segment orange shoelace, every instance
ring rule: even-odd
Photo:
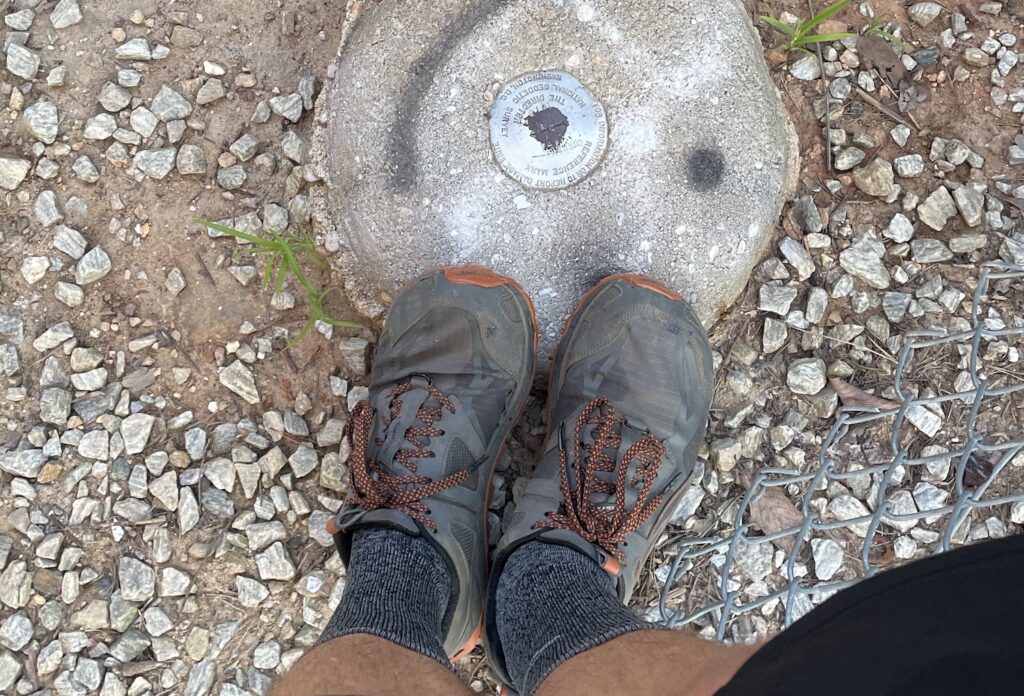
[[[562,447],[560,458],[560,482],[564,503],[564,512],[555,512],[533,526],[539,528],[567,529],[600,546],[620,563],[625,562],[625,555],[618,547],[626,541],[626,536],[637,529],[662,503],[662,496],[648,498],[665,452],[663,444],[650,434],[646,434],[629,447],[623,455],[621,465],[616,469],[616,454],[623,441],[619,432],[623,421],[608,401],[598,397],[585,406],[575,422],[574,445],[577,451],[574,460],[575,488],[570,488],[567,449]],[[637,503],[631,508],[626,508],[627,478],[631,462],[636,462],[635,473],[628,483],[637,488]],[[592,446],[584,443],[581,436],[587,427],[594,427]],[[614,496],[614,505],[595,504],[594,497]],[[598,475],[615,472],[614,481]]]
[[[360,402],[351,414],[348,435],[351,446],[350,474],[351,488],[349,503],[365,510],[392,509],[401,511],[436,532],[438,526],[429,518],[430,512],[423,500],[461,483],[469,476],[470,470],[459,471],[436,481],[427,476],[417,475],[417,459],[434,457],[435,453],[427,448],[422,438],[441,437],[445,432],[433,425],[443,417],[445,411],[456,413],[452,401],[432,385],[427,386],[428,393],[440,405],[435,408],[424,406],[419,409],[416,417],[424,426],[409,427],[404,434],[404,439],[413,445],[414,449],[401,449],[394,455],[394,460],[410,471],[411,475],[391,475],[382,463],[370,460],[367,456],[375,413],[367,400]],[[390,415],[389,423],[399,416],[402,406],[401,396],[415,388],[410,382],[394,387],[388,394]],[[376,443],[379,447],[384,441],[378,437]]]

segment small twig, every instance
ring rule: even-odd
[[[313,353],[305,363],[302,368],[302,372],[305,373],[321,351],[322,343],[318,343]]]
[[[883,85],[898,102],[900,98],[899,92],[892,86],[892,82],[882,75],[881,77]],[[908,110],[905,114],[910,120],[913,125],[920,131],[921,127],[914,116],[912,112]]]
[[[837,343],[847,345],[859,350],[863,350],[894,363],[898,363],[897,359],[890,355],[873,349],[866,346],[860,346],[852,342],[822,334],[823,339]],[[801,333],[812,333],[808,330],[801,329],[795,326],[789,326],[793,329]]]
[[[60,518],[55,516],[51,519],[60,527],[62,532],[68,536],[78,547],[84,548],[85,545],[79,537],[71,531],[67,525]]]
[[[164,341],[171,345],[183,355],[196,371],[201,373],[202,369],[190,355],[170,333],[163,329],[158,329],[159,333]]]
[[[885,106],[871,95],[859,87],[855,87],[857,93],[864,101],[892,119],[909,128],[912,125],[891,109]],[[916,129],[920,132],[920,126]]]
[[[291,350],[286,348],[284,352],[285,357],[288,363],[294,373],[299,373],[299,369],[291,353]]]

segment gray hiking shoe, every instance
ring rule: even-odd
[[[487,515],[493,472],[508,433],[525,404],[532,383],[537,335],[532,304],[519,285],[480,266],[445,268],[424,275],[405,288],[391,307],[377,348],[369,397],[351,413],[349,438],[352,445],[350,499],[329,525],[343,561],[348,564],[354,531],[368,527],[387,527],[426,539],[448,563],[453,591],[444,622],[446,652],[455,659],[469,652],[480,641],[488,562]]]
[[[548,403],[549,436],[544,453],[516,506],[510,526],[498,544],[491,573],[485,635],[492,664],[505,683],[509,683],[496,630],[494,598],[504,563],[517,548],[533,540],[573,547],[594,560],[613,577],[621,600],[628,604],[643,566],[688,487],[707,422],[713,387],[712,355],[706,334],[695,314],[681,297],[643,277],[619,275],[605,279],[584,297],[568,321],[552,366]]]

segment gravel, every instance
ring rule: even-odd
[[[953,191],[952,195],[957,207],[966,224],[971,227],[976,227],[981,225],[983,219],[985,200],[984,192],[969,186],[963,186]]]
[[[216,78],[213,78],[206,81],[196,94],[196,105],[207,105],[215,102],[225,97],[227,93],[222,81]]]
[[[804,395],[813,395],[818,393],[826,386],[826,367],[824,361],[818,358],[798,359],[791,364],[787,373],[787,384],[794,393]]]
[[[907,10],[910,17],[914,22],[923,27],[927,26],[937,19],[942,11],[942,7],[938,4],[934,2],[920,2],[913,5]]]
[[[274,97],[269,100],[270,107],[274,114],[282,117],[291,122],[295,123],[301,118],[303,111],[303,101],[301,95],[295,93],[287,95]]]
[[[26,8],[18,11],[12,12],[4,17],[4,22],[10,28],[19,31],[27,31],[31,26],[35,13],[30,9]]]
[[[133,166],[149,177],[155,179],[163,179],[175,168],[177,152],[173,147],[154,150],[143,150],[138,152],[133,159]]]
[[[881,158],[877,158],[869,164],[853,171],[853,177],[855,185],[866,194],[882,198],[888,197],[894,186],[894,176],[892,164],[888,161]]]
[[[804,246],[787,236],[780,243],[780,250],[787,261],[793,268],[796,273],[797,280],[803,281],[810,277],[816,270],[815,265],[810,255]]]
[[[10,157],[0,156],[0,188],[11,191],[15,190],[24,180],[33,165],[30,161]]]
[[[53,246],[73,259],[80,259],[85,253],[88,243],[84,236],[78,231],[65,225],[58,225],[53,232]]]
[[[47,458],[43,451],[38,449],[31,449],[4,453],[0,454],[0,469],[12,475],[32,479],[36,478]]]
[[[87,121],[82,135],[87,139],[94,140],[104,140],[112,136],[118,127],[115,118],[109,114],[101,113],[91,118]]]
[[[949,219],[957,214],[956,202],[944,186],[939,186],[917,209],[918,219],[924,224],[936,231],[942,231]]]
[[[6,69],[11,73],[16,76],[26,80],[33,80],[38,72],[41,63],[39,53],[17,43],[11,42],[6,49]]]
[[[156,573],[152,567],[136,559],[129,557],[121,558],[118,568],[118,579],[121,595],[126,601],[137,602],[145,602],[154,596],[156,581]]]
[[[155,114],[149,109],[144,106],[139,106],[132,110],[129,121],[132,129],[144,138],[148,138],[152,136],[159,124],[159,120]]]
[[[55,194],[52,190],[45,190],[39,193],[34,206],[34,211],[38,222],[44,227],[49,227],[63,220],[64,216],[61,210]]]
[[[773,313],[783,317],[787,314],[792,303],[796,298],[798,291],[794,288],[789,286],[769,285],[762,285],[759,292],[760,298],[758,309],[761,311]]]
[[[51,145],[55,142],[58,134],[59,120],[58,110],[55,104],[49,101],[39,101],[28,107],[22,112],[22,119],[31,134],[38,140],[46,144]]]
[[[162,85],[150,104],[150,110],[157,118],[166,123],[175,120],[185,119],[192,113],[193,107],[183,96],[166,85]]]
[[[123,441],[125,453],[130,454],[138,454],[144,451],[156,420],[154,416],[147,414],[137,413],[129,416],[121,421],[120,434]]]
[[[219,375],[219,380],[221,384],[251,404],[258,404],[261,400],[251,371],[241,361],[237,360],[221,371]]]
[[[821,75],[821,68],[817,56],[809,55],[801,55],[789,66],[789,74],[802,81],[812,81],[820,79]]]
[[[903,178],[913,178],[922,174],[924,170],[924,158],[918,154],[911,154],[895,158],[894,163],[896,174]]]
[[[131,94],[124,88],[112,82],[108,81],[101,88],[98,97],[98,101],[105,110],[112,112],[118,112],[126,108],[131,102]]]
[[[176,158],[176,167],[179,173],[183,175],[204,175],[207,171],[207,166],[204,152],[201,147],[195,145],[185,144],[178,150]]]
[[[223,188],[229,191],[233,191],[242,187],[245,183],[248,175],[242,165],[236,165],[225,167],[220,169],[217,174],[217,182]]]
[[[283,544],[279,541],[270,546],[267,550],[254,556],[261,580],[277,580],[288,581],[294,578],[296,569]]]
[[[54,287],[54,293],[56,298],[64,304],[70,307],[76,307],[81,305],[84,301],[84,292],[80,286],[62,281],[58,281]]]
[[[866,153],[861,149],[854,147],[849,147],[844,149],[835,157],[834,164],[835,168],[839,171],[847,171],[852,169],[862,163],[866,157]]]
[[[915,262],[920,263],[939,263],[949,261],[953,259],[953,254],[942,241],[935,239],[916,239],[911,242],[912,257]]]
[[[843,563],[845,550],[843,544],[831,539],[812,539],[811,543],[813,552],[815,574],[820,581],[830,581],[842,567]]]
[[[55,29],[64,29],[79,23],[83,19],[78,0],[60,0],[50,13],[50,22]]]
[[[100,247],[95,247],[82,256],[75,268],[75,283],[80,286],[95,282],[106,276],[112,268],[111,260],[105,251]]]
[[[231,144],[229,151],[243,162],[247,162],[256,155],[259,147],[259,140],[251,134],[246,133],[242,135]]]
[[[122,60],[150,61],[154,56],[148,42],[145,38],[138,37],[130,40],[122,44],[115,49],[115,57]]]
[[[910,241],[914,235],[915,231],[913,223],[903,213],[896,213],[893,217],[888,226],[883,232],[884,236],[897,243],[904,243]]]
[[[884,247],[879,242],[865,237],[841,253],[839,258],[841,267],[852,275],[868,284],[872,287],[883,290],[889,288],[891,281],[891,277],[882,259],[884,252]]]
[[[16,682],[21,674],[23,668],[21,662],[11,653],[4,651],[0,651],[0,691],[8,692]]]

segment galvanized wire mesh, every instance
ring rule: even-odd
[[[1000,263],[981,267],[967,322],[961,321],[962,331],[921,330],[906,334],[891,381],[897,408],[841,407],[815,458],[803,470],[772,466],[755,471],[750,485],[734,505],[735,514],[719,516],[709,532],[683,539],[666,548],[669,563],[657,576],[664,581],[657,606],[661,621],[672,627],[688,625],[718,639],[743,640],[787,626],[833,593],[908,559],[893,559],[891,541],[915,522],[935,540],[921,547],[914,558],[943,552],[957,545],[1006,533],[1005,522],[1012,504],[1024,500],[1024,442],[1015,412],[1017,394],[1024,391],[1024,376],[1012,368],[1019,354],[1011,341],[1024,338],[1024,326],[1006,326],[1007,314],[1020,318],[1024,304],[1024,267]],[[781,488],[799,511],[803,523],[767,534],[751,523],[751,505],[772,488]],[[948,495],[925,508],[894,510],[894,493],[916,479],[920,486],[924,467],[942,467],[942,461],[949,464],[948,474],[934,488]],[[863,514],[842,519],[829,511],[829,493],[849,484],[857,477],[871,477]],[[841,571],[827,580],[818,579],[813,569],[812,539],[842,540],[846,552]],[[756,583],[744,574],[737,559],[759,545],[769,545],[776,567],[767,579]],[[947,361],[928,360],[919,375],[914,370],[922,355],[947,350]],[[940,417],[942,426],[930,438],[912,423],[925,424]],[[793,550],[786,552],[778,542],[790,537]],[[865,456],[865,444],[874,438],[874,449]]]

